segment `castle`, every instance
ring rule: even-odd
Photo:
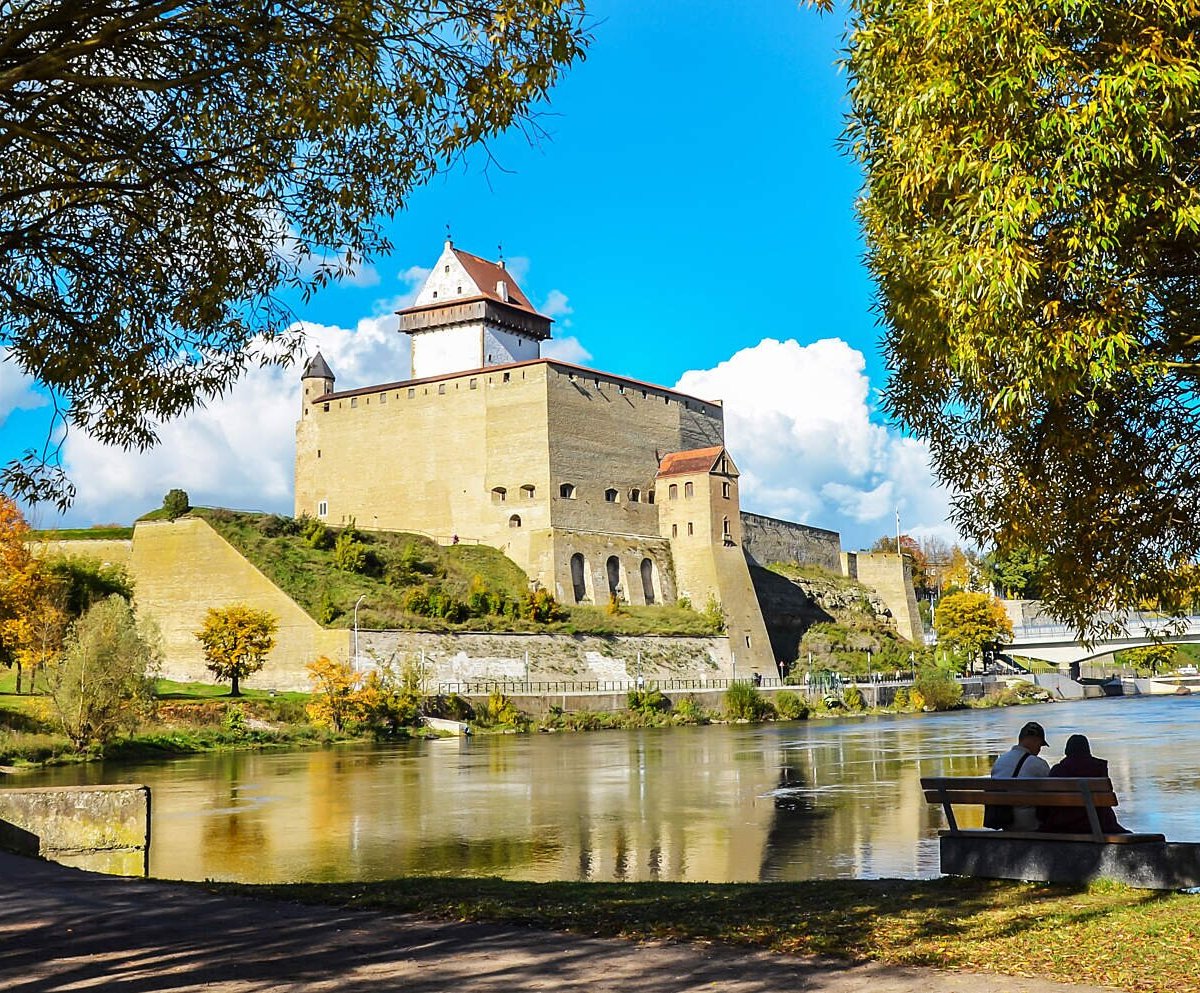
[[[305,365],[296,434],[295,511],[338,525],[353,519],[363,528],[414,531],[445,541],[478,541],[501,549],[561,602],[605,604],[612,598],[635,605],[689,601],[700,610],[713,601],[723,612],[737,671],[776,675],[775,661],[747,565],[736,463],[725,447],[722,403],[541,356],[541,343],[550,338],[552,319],[537,312],[506,267],[459,250],[449,240],[412,306],[399,312],[400,332],[412,337],[409,379],[338,392],[334,373],[319,353]],[[834,570],[838,567],[837,534],[765,518],[745,517],[796,533],[812,531]]]

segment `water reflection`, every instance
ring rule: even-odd
[[[1034,715],[1047,726],[1053,762],[1070,732],[1084,731],[1109,763],[1122,800],[1122,820],[1134,827],[1186,839],[1200,838],[1193,811],[1200,770],[1196,722],[1200,699],[1090,701],[1027,709],[755,727],[740,726],[443,740],[380,748],[357,746],[291,753],[230,753],[139,767],[93,766],[47,771],[36,783],[146,781],[153,793],[152,874],[166,878],[268,880],[368,879],[420,873],[485,874],[532,880],[785,880],[813,878],[935,875],[941,812],[924,803],[918,784],[920,775],[986,773],[993,755],[1008,747],[1019,725]]]

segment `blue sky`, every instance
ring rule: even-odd
[[[595,38],[588,58],[557,86],[540,122],[550,135],[535,145],[512,133],[461,163],[415,193],[390,226],[395,253],[296,309],[346,388],[405,377],[408,364],[391,312],[410,297],[439,252],[449,222],[456,246],[493,259],[500,243],[529,298],[555,316],[556,355],[726,401],[728,443],[743,472],[745,508],[840,530],[848,547],[893,531],[896,506],[908,531],[945,534],[946,495],[931,484],[922,445],[885,425],[876,407],[884,372],[853,204],[861,177],[836,145],[846,107],[846,79],[835,65],[846,13],[822,17],[787,0],[594,1],[590,8]],[[66,524],[126,521],[157,505],[166,489],[182,485],[196,502],[288,511],[297,372],[255,373],[226,400],[165,430],[162,450],[139,456],[110,451],[72,434],[64,458],[81,489]],[[6,461],[45,436],[48,408],[24,409],[37,401],[10,366],[0,366],[0,457]],[[60,523],[47,508],[30,514],[37,525]]]

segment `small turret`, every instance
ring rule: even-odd
[[[301,376],[301,380],[303,388],[302,403],[302,415],[307,412],[308,405],[320,396],[333,392],[334,388],[335,376],[321,354],[317,352],[306,364]]]

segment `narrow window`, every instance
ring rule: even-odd
[[[609,556],[606,562],[606,572],[609,592],[612,597],[619,598],[621,593],[620,578],[620,568],[618,556]]]
[[[506,499],[506,489],[503,487],[494,487],[491,491],[492,501],[495,503],[504,502]]]
[[[327,402],[323,404],[323,411],[325,412],[329,412],[330,410],[330,403]]]
[[[604,498],[606,502],[613,503],[618,502],[618,491],[614,488],[605,489]]]
[[[407,396],[410,400],[415,397],[415,388],[407,388]]]
[[[694,493],[694,486],[692,482],[685,482],[684,493],[685,498],[689,498],[693,497]]]
[[[751,636],[746,634],[745,639],[745,643],[747,648],[751,648]]]
[[[640,572],[643,590],[644,601],[647,605],[651,605],[655,603],[655,599],[653,579],[653,563],[651,559],[647,557],[642,560],[640,567]]]
[[[503,373],[503,377],[502,382],[506,383],[510,382],[510,373],[508,372]],[[490,361],[490,355],[489,358]]]
[[[469,389],[473,390],[477,389],[477,380],[473,378],[469,380]]]
[[[632,488],[629,492],[629,501],[632,503],[636,503],[641,502],[641,491],[637,488]]]
[[[358,405],[358,398],[353,396],[350,400],[350,404],[351,408],[356,408]]]
[[[655,504],[655,491],[652,489],[647,492],[647,503],[651,504]]]
[[[668,490],[668,500],[676,500],[678,497],[678,488],[677,484],[670,484]]]
[[[522,524],[520,516],[514,513],[509,519],[509,528],[520,528]]]
[[[438,293],[435,289],[432,294],[432,299],[437,299],[438,295]]]
[[[444,395],[446,390],[446,384],[442,383],[438,385],[438,395]]]
[[[566,483],[560,484],[560,497],[567,499],[576,499],[576,488],[574,484]]]
[[[522,497],[526,500],[534,500],[536,489],[533,484],[524,484],[521,488]]]
[[[723,535],[728,536],[730,535],[730,524],[728,516],[723,517],[722,526],[722,531]]]
[[[687,526],[687,535],[692,536],[694,532],[693,529],[693,523],[688,521]]]
[[[450,264],[449,266],[448,264],[444,266],[444,272],[449,274],[450,270]]]
[[[671,527],[672,531],[672,538],[678,537],[678,525],[673,523]]]
[[[580,603],[586,599],[586,582],[585,577],[586,567],[584,557],[581,553],[576,553],[571,556],[570,563],[572,586],[575,602]]]
[[[328,506],[327,501],[320,501],[318,505],[318,516],[323,517],[327,516],[328,512]]]
[[[379,394],[378,400],[380,404],[386,404],[387,400],[386,396],[386,392]]]
[[[322,450],[318,449],[316,455],[316,456],[319,460],[321,457],[321,451]]]
[[[726,499],[730,499],[730,483],[726,481],[722,483],[722,497]]]
[[[458,286],[456,290],[457,294],[461,295],[462,293],[462,285]]]

